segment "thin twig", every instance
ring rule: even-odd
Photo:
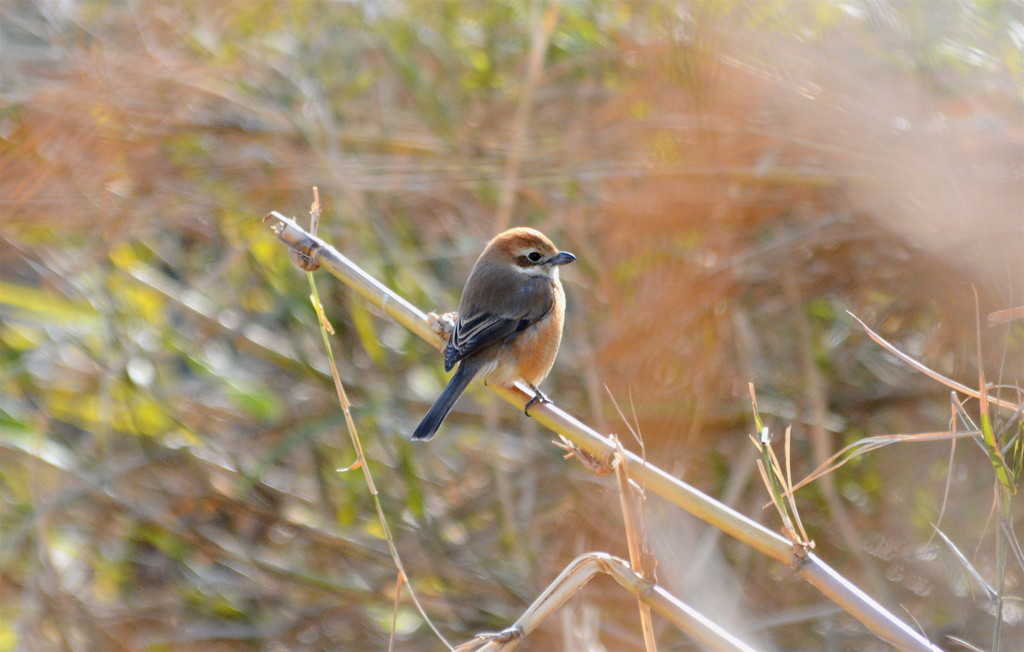
[[[327,319],[320,301],[312,272],[308,268],[306,272],[311,291],[310,300],[317,314],[323,343],[330,367],[338,400],[342,409],[347,429],[357,456],[356,461],[347,467],[338,471],[344,472],[360,468],[362,472],[369,491],[391,555],[399,574],[398,588],[404,583],[415,606],[430,628],[447,649],[454,649],[433,622],[420,602],[408,578],[399,554],[366,459],[356,425],[351,413],[351,406],[338,372],[329,337],[334,332]],[[314,201],[310,211],[313,227],[317,225],[321,206],[316,188],[314,188]],[[301,264],[302,259],[308,259],[315,268],[320,266],[312,256],[300,251],[297,259],[294,255],[292,259]],[[393,643],[394,628],[392,630],[391,642]],[[398,595],[396,594],[395,602],[397,607]]]

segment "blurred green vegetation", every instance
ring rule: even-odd
[[[538,226],[581,260],[564,274],[570,306],[563,352],[545,389],[561,406],[608,432],[625,432],[605,390],[636,413],[651,461],[777,529],[753,465],[748,381],[774,433],[794,425],[794,473],[802,478],[830,453],[867,435],[940,431],[950,426],[949,394],[871,342],[845,312],[852,311],[913,357],[972,387],[979,367],[1017,403],[1024,372],[1022,321],[982,328],[983,355],[976,356],[974,286],[981,315],[1022,304],[1023,9],[1019,3],[791,2],[279,2],[9,0],[0,7],[0,361],[0,650],[385,650],[391,633],[396,574],[361,475],[341,469],[353,462],[304,280],[259,219],[271,209],[302,216],[317,185],[325,205],[320,235],[422,309],[452,310],[474,257],[497,228],[500,198],[511,183],[514,222]],[[452,642],[508,626],[574,556],[591,549],[626,554],[613,484],[562,460],[546,434],[479,388],[470,391],[434,443],[413,446],[407,436],[447,379],[436,353],[321,274],[319,289],[337,333],[332,344],[404,563],[428,611]],[[1004,593],[1003,650],[1024,639],[1023,571],[1002,546],[991,516],[993,473],[982,448],[963,442],[889,446],[797,494],[807,527],[826,560],[942,646],[953,635],[987,650],[994,644],[993,608],[930,527],[935,522]],[[661,584],[763,649],[881,649],[871,634],[789,573],[652,499],[647,520]],[[602,584],[576,598],[523,649],[643,649],[634,601]],[[404,594],[398,604],[396,650],[440,650]],[[992,427],[1019,482],[1021,415],[997,409]],[[537,80],[529,82],[530,52],[554,17]],[[655,622],[663,650],[694,647],[684,634]],[[998,516],[1020,533],[1020,499]]]

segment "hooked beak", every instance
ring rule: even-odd
[[[549,265],[559,266],[575,262],[577,259],[573,254],[565,251],[561,251],[547,261]]]

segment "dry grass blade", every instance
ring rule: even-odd
[[[790,428],[787,428],[786,435],[787,474],[784,476],[778,459],[770,445],[770,439],[764,435],[761,440],[750,437],[762,455],[757,461],[757,467],[771,499],[765,506],[773,505],[781,518],[783,535],[796,547],[794,551],[796,556],[790,563],[795,566],[799,564],[807,551],[814,548],[814,542],[810,540],[802,523],[795,500],[789,474],[789,452]]]
[[[980,430],[973,431],[880,435],[863,438],[846,446],[826,460],[821,466],[801,481],[792,487],[790,491],[795,491],[823,476],[836,470],[857,457],[886,446],[897,443],[938,441],[972,437],[980,435]],[[851,450],[853,453],[844,458]]]
[[[400,572],[396,574],[395,596],[392,608],[392,616],[388,648],[389,652],[394,649],[395,637],[397,629],[397,623],[399,608],[399,602],[404,582],[404,574]]]
[[[989,601],[995,603],[998,597],[996,591],[989,585],[961,551],[958,548],[938,527],[932,524],[933,529],[947,545],[961,565],[974,580],[977,585],[983,589]]]
[[[754,384],[751,381],[748,385],[748,389],[751,399],[751,401],[756,428],[759,433],[763,432],[764,425],[760,417]]]
[[[628,460],[619,438],[613,437],[615,448],[615,473],[619,491],[620,505],[623,515],[631,568],[650,582],[655,582],[652,564],[644,564],[644,558],[651,558],[647,548],[642,522],[642,510],[639,504],[641,499],[634,491],[628,476]],[[646,651],[653,652],[657,650],[649,607],[640,600],[639,610]]]
[[[787,487],[786,496],[792,514],[797,527],[799,536],[798,543],[802,546],[813,549],[814,543],[809,537],[804,527],[795,501],[795,497],[792,488],[791,451],[791,427],[787,427],[785,437],[785,457],[786,465],[785,486]]]
[[[1001,436],[1005,442],[1000,452],[1005,456],[1015,450],[1015,458],[1017,462],[1014,466],[1018,469],[1024,468],[1024,446],[1021,445],[1021,439],[1024,439],[1024,405],[1005,421],[1004,432]],[[1016,424],[1015,432],[1010,436],[1009,429],[1014,427],[1014,422]]]
[[[953,636],[947,636],[948,640],[957,644],[972,652],[986,652],[983,648],[976,646],[961,638]]]
[[[924,365],[898,349],[867,326],[864,322],[851,312],[847,311],[850,316],[855,319],[874,341],[913,368],[949,387],[964,394],[980,399],[983,393],[948,378]],[[1005,400],[989,396],[985,393],[987,400],[1001,407],[1013,410],[1019,410],[1020,406]]]
[[[951,469],[946,474],[942,498],[938,515],[936,519],[936,526],[941,525],[948,505],[953,477],[952,470],[954,467],[956,452],[956,438],[951,440],[947,469]],[[956,427],[956,420],[958,412],[958,405],[960,410],[962,407],[955,392],[951,392],[951,415],[949,423],[950,432]],[[928,538],[928,544],[930,544],[934,533]]]
[[[785,509],[781,506],[781,502],[775,500],[776,492],[772,490],[772,480],[767,470],[763,459],[758,459],[756,463],[763,482],[768,489],[772,499],[762,507],[766,509],[769,504],[774,506],[782,521],[782,530],[791,541],[792,539],[791,533],[795,531],[790,521],[788,514]]]
[[[757,405],[756,393],[753,383],[748,383],[755,423],[759,429],[760,434],[759,438],[749,437],[761,455],[761,459],[757,460],[757,466],[771,499],[769,504],[773,504],[782,522],[782,530],[787,539],[796,546],[793,564],[797,564],[803,559],[806,552],[814,548],[814,543],[808,536],[804,527],[793,495],[791,461],[791,427],[787,427],[785,435],[785,469],[784,473],[775,453],[771,446],[771,435],[761,419]]]
[[[993,312],[988,314],[987,320],[989,327],[1017,320],[1024,319],[1024,306],[1008,309]]]
[[[1007,542],[1011,549],[1022,571],[1024,569],[1024,550],[1021,545],[1013,528],[1009,522],[1001,520],[1000,525]]]
[[[980,318],[977,309],[978,298],[976,289],[974,289],[974,295],[976,307],[976,338],[980,411],[980,417],[982,436],[993,470],[1006,492],[1012,495],[1016,493],[1016,485],[1004,459],[992,428],[987,387],[982,363],[983,357],[982,352]]]

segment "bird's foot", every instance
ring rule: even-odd
[[[427,318],[428,324],[433,331],[447,340],[450,336],[454,328],[458,315],[455,311],[442,314],[431,312],[427,314]]]
[[[293,249],[289,249],[288,254],[294,264],[304,271],[311,272],[318,270],[320,266],[318,261],[319,257],[319,249],[307,254]]]
[[[534,385],[528,384],[529,388],[534,391],[534,396],[524,405],[524,414],[527,416],[531,416],[529,411],[531,407],[539,403],[552,403],[553,401]]]

